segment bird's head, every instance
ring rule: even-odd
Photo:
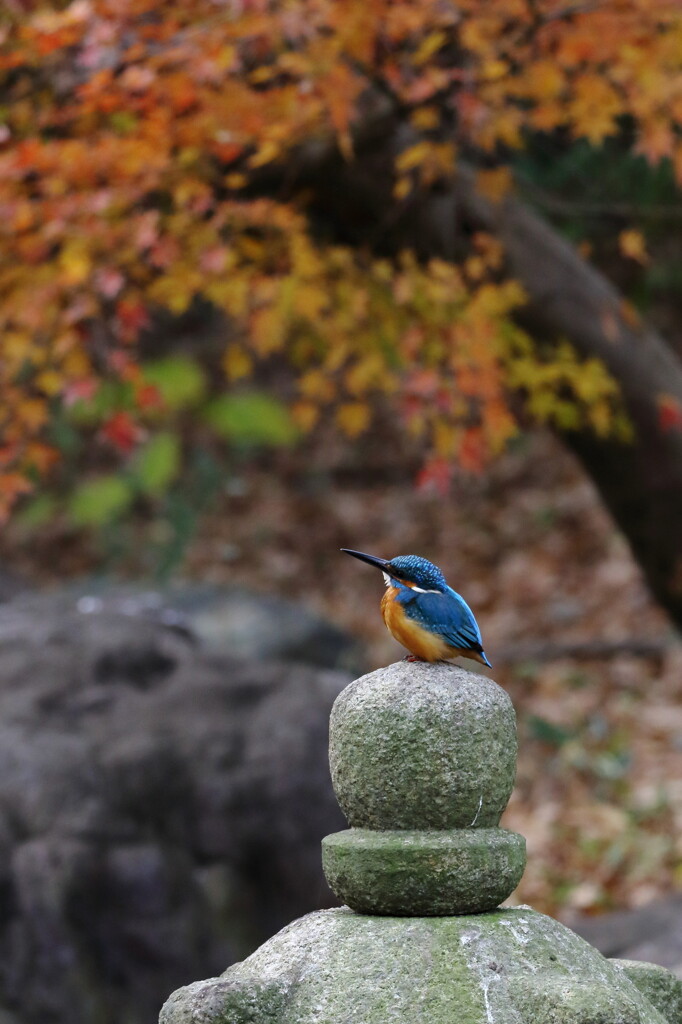
[[[434,564],[425,558],[414,555],[403,555],[387,560],[371,555],[349,549],[340,549],[344,552],[382,570],[387,585],[391,584],[403,586],[423,592],[434,591],[443,592],[447,586],[445,578],[441,570]]]

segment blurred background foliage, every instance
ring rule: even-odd
[[[522,761],[508,823],[528,836],[534,866],[520,895],[543,909],[597,909],[644,902],[682,883],[681,655],[673,625],[682,623],[682,240],[682,20],[678,4],[615,0],[576,6],[555,0],[436,2],[174,2],[82,0],[46,5],[16,0],[0,13],[1,378],[5,396],[0,453],[4,565],[39,585],[107,572],[164,582],[175,576],[244,586],[309,603],[364,639],[372,665],[400,655],[370,610],[378,594],[335,550],[345,544],[388,556],[412,550],[438,561],[477,612],[498,677],[520,708]],[[567,316],[554,315],[555,268],[514,254],[503,219],[513,209],[542,218],[558,247],[567,239],[581,258],[560,277]]]

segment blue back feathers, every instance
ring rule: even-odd
[[[434,590],[445,591],[449,589],[442,571],[434,564],[425,558],[414,555],[402,555],[390,560],[390,570],[394,570],[396,579],[401,580],[406,580],[419,586],[425,590]]]

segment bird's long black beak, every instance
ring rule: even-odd
[[[383,571],[388,571],[390,563],[386,560],[372,555],[349,549],[342,548],[341,551],[382,570]]]

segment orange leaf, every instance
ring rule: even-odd
[[[0,473],[0,523],[5,522],[9,515],[14,504],[21,495],[29,493],[34,487],[29,480],[19,472],[12,471],[10,472]]]
[[[511,170],[507,167],[501,167],[496,169],[478,171],[476,175],[476,187],[479,192],[487,198],[496,203],[500,202],[511,191],[513,183],[513,176]]]

